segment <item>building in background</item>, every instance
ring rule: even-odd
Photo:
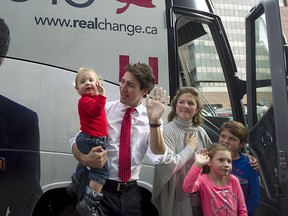
[[[280,8],[281,12],[282,28],[283,32],[286,37],[287,41],[288,39],[288,6],[287,8],[288,4],[288,1],[286,0],[284,0],[283,3],[284,4],[280,6],[283,6]]]
[[[246,80],[246,66],[245,35],[245,18],[253,6],[257,4],[260,0],[213,0],[213,1],[215,7],[215,11],[221,18],[226,31],[235,60],[238,71],[237,74],[240,79]],[[283,31],[287,39],[288,33],[288,15],[287,0],[278,0],[281,7],[281,11],[282,27]]]
[[[214,44],[208,42],[209,36],[205,35],[198,41],[193,41],[189,46],[188,50],[198,51],[193,56],[193,60],[190,60],[192,65],[190,65],[188,70],[193,81],[195,85],[199,86],[204,97],[217,111],[224,112],[225,114],[231,113],[227,90],[222,70],[215,51]],[[245,19],[252,7],[257,4],[260,0],[212,0],[215,8],[215,13],[220,16],[230,44],[237,68],[237,76],[242,80],[246,80],[246,66],[245,23]],[[268,51],[263,40],[257,47],[259,57],[257,61],[259,71],[257,73],[258,79],[270,79],[271,74],[270,72]],[[281,15],[283,33],[288,37],[288,13],[287,0],[279,0]],[[265,96],[260,95],[258,103],[261,108],[269,105],[272,99]],[[193,62],[198,65],[197,69],[193,70]],[[247,102],[244,95],[243,101],[244,107]],[[265,34],[264,28],[261,35]],[[270,95],[265,93],[265,88],[263,95]],[[206,32],[210,32],[207,29]]]

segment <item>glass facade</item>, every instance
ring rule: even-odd
[[[245,18],[248,13],[253,6],[257,4],[258,0],[232,0],[228,1],[222,0],[213,0],[214,5],[216,14],[220,16],[221,18],[230,44],[235,60],[238,71],[237,70],[237,75],[241,80],[246,80],[246,62],[245,57],[246,53],[245,48]]]
[[[212,31],[208,23],[198,24],[192,21],[195,19],[184,16],[176,22],[178,41],[178,51],[180,63],[180,86],[190,85],[195,86],[199,89],[203,96],[204,106],[210,108],[206,110],[208,115],[215,111],[217,115],[226,116],[232,116],[232,111],[222,67],[216,48],[216,44],[214,43]],[[258,3],[258,0],[232,0],[228,1],[224,0],[213,0],[215,12],[222,20],[235,61],[237,70],[237,76],[242,80],[246,80],[246,72],[245,19],[252,7]],[[267,44],[267,37],[265,25],[265,16],[258,20],[256,35],[257,47],[256,59],[257,69],[257,80],[269,80],[271,75],[269,64],[269,50]],[[259,95],[268,93],[271,94],[271,89],[262,88],[259,94],[258,103],[261,108],[272,102],[270,97],[264,97]],[[246,112],[247,99],[245,94],[241,101]],[[239,89],[239,92],[243,93],[244,89]],[[284,5],[283,1],[279,3]]]
[[[221,18],[230,44],[237,68],[237,76],[242,80],[246,80],[246,63],[245,30],[245,19],[252,7],[258,3],[258,0],[232,0],[228,1],[224,0],[212,0],[215,7],[215,13]],[[201,82],[202,92],[209,102],[213,104],[220,104],[224,106],[226,114],[229,109],[228,95],[226,91],[224,79],[221,68],[218,61],[216,59],[212,48],[208,46],[204,50],[202,47],[202,51],[206,56],[210,54],[210,60],[207,62],[207,57],[203,58],[203,56],[197,56],[201,59],[195,61],[206,61],[206,64],[202,63],[203,66],[201,72],[198,68],[198,71],[202,74],[197,76],[199,82]],[[270,73],[269,58],[268,54],[269,52],[267,44],[267,38],[265,26],[265,16],[260,20],[258,20],[259,23],[256,38],[258,47],[257,50],[256,60],[257,66],[257,79],[265,80],[269,80],[271,75]],[[262,105],[266,103],[271,104],[271,96],[263,100],[259,98],[259,104]],[[247,101],[246,96],[244,96],[242,101],[246,110]],[[219,97],[215,99],[216,92],[224,98],[224,101],[219,100]],[[280,7],[287,4],[285,0],[279,0]],[[271,88],[267,91],[262,89],[262,91],[271,93]],[[259,94],[263,94],[261,91]]]
[[[214,5],[216,14],[220,16],[224,26],[235,60],[238,71],[237,70],[237,75],[241,80],[246,80],[246,61],[245,57],[246,53],[245,42],[245,19],[251,8],[259,2],[259,0],[228,0],[230,1],[222,0],[213,0]],[[267,77],[267,54],[265,54],[265,49],[263,55],[259,55],[257,60],[260,65],[261,63],[261,58],[263,63],[262,72],[259,76]],[[279,5],[283,6],[287,4],[287,0],[279,0]]]

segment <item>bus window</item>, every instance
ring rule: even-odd
[[[191,85],[197,87],[200,91],[203,97],[204,105],[204,115],[222,116],[232,118],[232,112],[229,98],[224,76],[219,57],[208,25],[194,22],[188,17],[182,17],[177,20],[178,38],[178,50],[180,70],[180,82],[179,86]]]
[[[255,76],[256,82],[256,101],[254,109],[256,110],[256,118],[258,122],[272,104],[273,103],[272,98],[271,74],[269,59],[269,52],[267,35],[266,30],[265,17],[265,13],[258,18],[256,19],[255,24],[255,53],[256,59],[255,64],[256,62],[255,70],[256,78]]]

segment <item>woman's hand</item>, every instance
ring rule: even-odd
[[[194,152],[197,147],[197,144],[198,136],[197,132],[193,132],[190,134],[187,132],[185,132],[184,136],[184,140],[185,144],[191,147]]]

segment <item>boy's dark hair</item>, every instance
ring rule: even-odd
[[[135,78],[139,81],[140,85],[140,90],[147,89],[149,89],[148,90],[147,94],[149,94],[154,87],[155,79],[152,68],[148,65],[144,63],[139,63],[135,64],[130,64],[125,67],[125,71],[128,71],[133,74]],[[146,96],[146,95],[144,95],[144,99]]]
[[[241,123],[236,121],[227,121],[222,124],[220,128],[220,134],[224,129],[229,131],[229,132],[235,136],[240,139],[240,143],[246,143],[248,138],[248,131],[246,127]]]
[[[0,18],[0,56],[5,57],[8,51],[10,42],[10,33],[9,28],[2,18]]]

